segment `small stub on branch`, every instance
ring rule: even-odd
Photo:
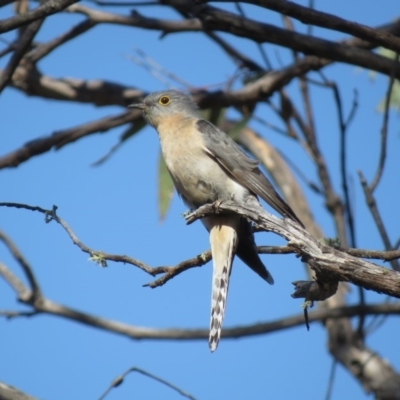
[[[291,283],[295,286],[295,292],[291,296],[294,298],[304,298],[308,301],[321,301],[325,300],[335,294],[337,290],[338,286],[338,281],[321,282],[319,281],[295,281]]]
[[[326,282],[314,281],[295,281],[291,283],[295,286],[295,292],[291,296],[294,298],[306,298],[303,304],[305,323],[308,331],[310,328],[308,318],[308,308],[313,307],[315,301],[322,301],[332,296],[336,293],[338,286],[338,281],[330,281]]]

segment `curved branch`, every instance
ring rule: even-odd
[[[57,131],[50,135],[40,138],[28,142],[20,148],[12,152],[0,157],[0,169],[5,168],[16,167],[23,162],[33,157],[53,149],[53,148],[57,150],[64,146],[89,135],[106,131],[115,127],[126,124],[142,117],[141,116],[139,111],[126,111],[126,112],[113,116],[104,118],[91,122],[72,128],[60,131]]]
[[[31,267],[17,247],[12,241],[4,232],[0,231],[0,241],[2,241],[9,250],[12,255],[21,267],[29,283],[34,296],[39,298],[41,295],[41,290],[38,282],[35,276]],[[22,295],[26,292],[26,288],[21,284],[17,284],[20,294]]]
[[[208,339],[209,333],[209,329],[180,329],[176,328],[168,329],[161,329],[135,326],[120,322],[95,316],[60,304],[48,299],[43,298],[38,301],[34,301],[31,295],[25,299],[21,299],[21,302],[34,308],[35,314],[30,314],[29,319],[42,313],[56,316],[109,332],[114,333],[137,340],[204,340]],[[310,323],[332,319],[337,319],[357,316],[361,313],[368,315],[400,315],[400,304],[396,303],[382,303],[382,304],[335,307],[330,309],[321,309],[309,313],[308,319]],[[269,322],[264,322],[248,325],[229,328],[225,328],[222,334],[222,338],[237,338],[255,336],[279,331],[298,326],[304,325],[304,315],[301,313],[292,316],[279,319]],[[8,318],[14,318],[26,316],[20,313],[15,313],[11,316],[10,312]]]
[[[276,233],[288,240],[289,244],[317,274],[321,274],[327,281],[341,281],[350,282],[361,287],[391,296],[400,298],[400,273],[357,258],[318,242],[315,238],[297,224],[287,219],[282,220],[268,213],[256,202],[249,202],[245,204],[233,202],[225,202],[205,205],[185,217],[188,224],[200,218],[217,213],[226,212],[235,213],[245,217],[267,231]],[[319,276],[317,280],[322,280]]]

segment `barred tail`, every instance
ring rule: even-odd
[[[237,245],[237,232],[234,226],[237,222],[232,218],[227,225],[222,225],[220,221],[210,229],[210,240],[213,259],[212,297],[211,302],[211,315],[209,339],[209,346],[212,353],[217,349],[221,334],[221,329],[224,316],[228,290],[230,273]]]

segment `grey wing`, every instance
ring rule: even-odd
[[[276,191],[270,182],[258,167],[258,161],[250,158],[244,152],[227,134],[220,130],[211,123],[205,120],[196,121],[199,132],[203,135],[205,146],[205,152],[216,160],[233,179],[253,193],[259,196],[280,214],[290,218],[303,226],[302,223],[289,206],[280,196]]]

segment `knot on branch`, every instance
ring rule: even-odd
[[[323,281],[317,280],[315,281],[295,281],[291,283],[295,286],[295,292],[291,296],[294,298],[303,298],[307,301],[311,302],[318,301],[322,301],[332,296],[336,293],[338,286],[338,280],[333,280]]]

